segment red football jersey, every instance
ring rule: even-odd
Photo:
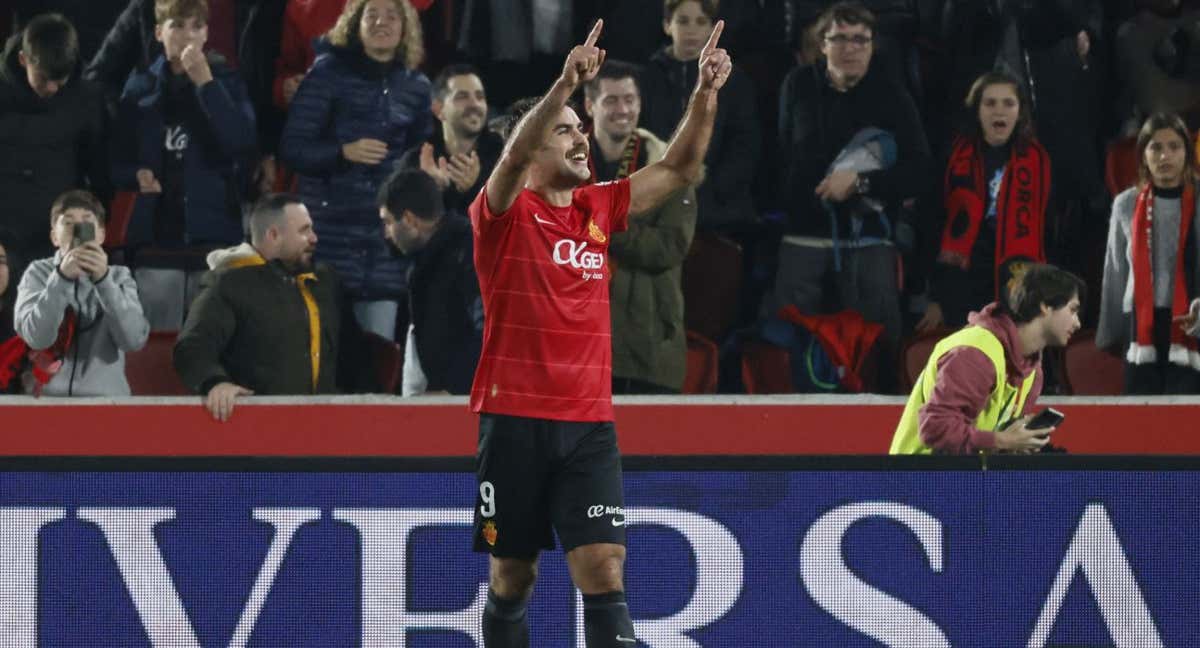
[[[497,216],[488,209],[485,186],[468,209],[474,233],[474,259],[484,307],[485,321],[482,352],[474,379],[470,401],[472,411],[537,418],[576,421],[609,421],[613,419],[611,388],[611,324],[609,304],[610,269],[606,258],[611,233],[627,230],[630,193],[628,179],[575,188],[570,207],[554,207],[532,190],[524,189],[506,212]]]

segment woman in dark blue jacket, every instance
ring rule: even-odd
[[[316,258],[335,267],[354,303],[355,314],[363,328],[394,340],[399,302],[403,296],[408,260],[394,255],[382,239],[375,195],[403,152],[427,138],[431,129],[431,88],[428,79],[415,69],[424,55],[418,14],[407,0],[351,0],[325,39],[326,52],[320,53],[291,103],[280,147],[281,159],[299,174],[298,191],[311,213],[320,240]]]

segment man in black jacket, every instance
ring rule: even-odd
[[[340,386],[366,387],[367,364],[353,319],[345,314],[345,304],[336,274],[328,266],[313,266],[312,257],[317,241],[307,208],[293,195],[275,194],[259,199],[250,217],[251,245],[232,248],[212,272],[192,306],[174,349],[174,365],[186,386],[205,396],[205,406],[216,420],[227,421],[238,397],[252,394],[269,395],[320,394],[336,393]]]
[[[402,253],[415,258],[408,274],[410,320],[404,358],[402,395],[409,396],[431,393],[469,394],[482,343],[483,309],[473,263],[471,231],[466,221],[444,215],[441,193],[434,179],[421,170],[401,170],[392,174],[380,188],[378,201],[385,237]]]
[[[59,14],[46,14],[32,19],[21,32],[8,40],[0,64],[0,196],[5,197],[4,222],[13,233],[12,251],[25,260],[48,256],[45,217],[56,197],[67,189],[89,187],[104,198],[109,197],[105,110],[99,90],[79,78],[78,39],[74,26]]]

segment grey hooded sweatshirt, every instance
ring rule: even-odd
[[[34,350],[45,349],[54,344],[67,307],[73,307],[79,317],[74,340],[67,352],[61,367],[41,392],[47,396],[129,396],[130,389],[125,373],[125,353],[142,349],[149,335],[149,326],[138,297],[137,287],[128,268],[116,265],[109,266],[107,274],[97,283],[86,277],[71,282],[57,271],[63,253],[57,251],[54,256],[34,261],[26,270],[19,284],[14,319],[15,332]]]

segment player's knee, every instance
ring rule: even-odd
[[[598,544],[579,547],[571,551],[567,558],[575,584],[583,593],[587,594],[623,591],[623,565],[625,557],[625,547],[617,544]]]
[[[509,599],[527,598],[531,592],[537,577],[537,562],[528,560],[492,557],[490,561],[490,574],[489,583],[492,591],[502,598]]]

